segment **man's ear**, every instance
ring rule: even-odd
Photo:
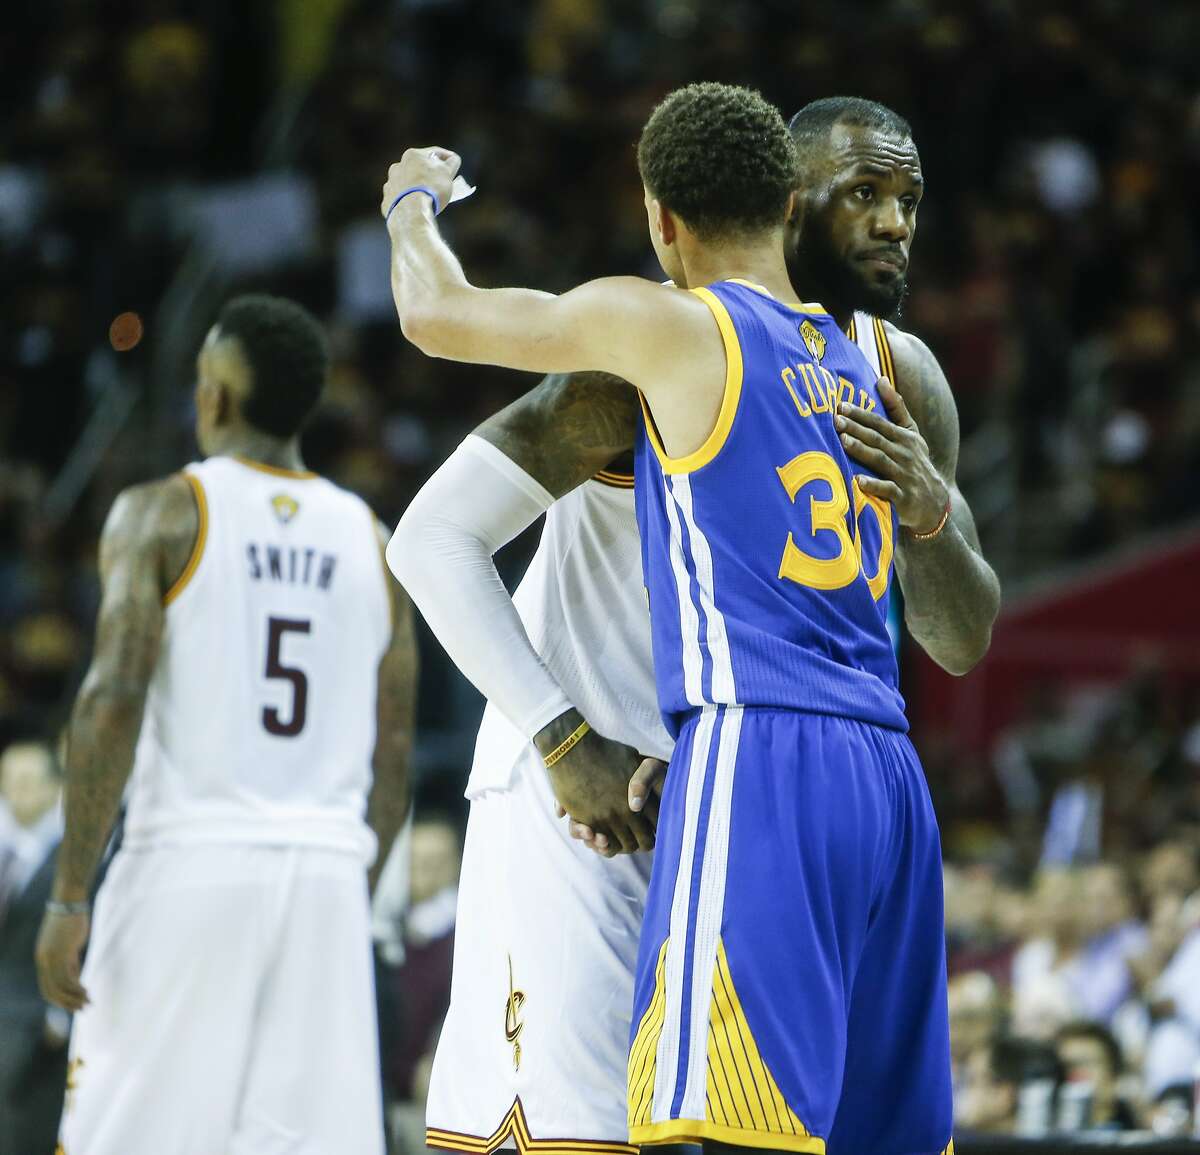
[[[677,226],[671,211],[660,202],[654,201],[656,223],[661,240],[666,245],[671,245],[675,243],[677,235]]]
[[[214,426],[226,426],[230,423],[234,413],[235,403],[232,389],[226,382],[220,381],[215,386],[213,406],[214,410]]]
[[[803,236],[805,223],[811,203],[806,191],[798,188],[791,193],[788,201],[785,222],[785,248],[789,255],[797,251]]]

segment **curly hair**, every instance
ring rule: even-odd
[[[220,336],[236,338],[251,369],[250,391],[242,403],[243,416],[255,428],[278,437],[292,437],[300,431],[318,403],[325,384],[329,359],[326,341],[320,325],[308,311],[291,300],[263,294],[247,294],[233,298],[224,305],[217,320]]]
[[[710,241],[726,235],[744,235],[782,224],[788,199],[797,182],[796,148],[778,109],[753,90],[716,83],[697,83],[675,90],[654,110],[642,132],[637,151],[640,176],[652,196],[680,217],[700,240]]]

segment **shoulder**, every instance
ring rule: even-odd
[[[110,511],[101,537],[100,550],[101,569],[104,573],[124,561],[152,561],[164,591],[185,567],[201,532],[204,517],[203,490],[191,475],[180,472],[158,480],[131,486],[119,494]]]
[[[690,291],[669,283],[662,283],[635,276],[615,276],[592,280],[562,295],[561,301],[585,306],[601,323],[610,322],[622,326],[632,326],[632,332],[662,323],[701,323],[709,311],[702,297],[709,295],[704,290]]]
[[[909,405],[918,404],[929,394],[950,396],[950,387],[936,357],[925,342],[913,334],[900,329],[891,322],[883,321],[884,333],[894,366],[897,380],[893,383],[902,394]]]
[[[957,463],[959,440],[959,425],[956,405],[950,385],[936,357],[925,342],[916,336],[885,321],[883,327],[891,357],[895,379],[893,384],[902,397],[927,443],[934,461],[943,472],[953,473]]]
[[[132,546],[184,537],[194,539],[199,524],[198,483],[190,479],[190,475],[180,472],[164,478],[128,487],[118,495],[106,520],[101,544],[111,546]]]
[[[359,493],[335,482],[324,475],[316,475],[305,483],[312,486],[322,499],[336,506],[340,506],[348,510],[353,509],[357,515],[367,518],[372,526],[378,525],[378,519],[369,502]]]

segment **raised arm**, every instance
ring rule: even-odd
[[[560,296],[523,288],[480,289],[472,285],[439,233],[435,207],[446,205],[460,158],[442,149],[408,150],[390,169],[381,204],[392,242],[391,282],[399,319],[406,337],[430,356],[545,373],[597,370],[614,374],[644,390],[652,404],[679,389],[691,389],[699,375],[720,384],[724,376],[724,346],[707,306],[691,293],[636,277],[608,278],[589,282]]]
[[[377,692],[377,727],[373,763],[373,783],[368,805],[367,820],[377,839],[377,855],[369,873],[369,887],[373,893],[390,851],[409,811],[411,795],[409,765],[415,727],[416,696],[419,671],[412,602],[401,586],[388,573],[387,578],[392,615],[392,637],[379,666]],[[381,549],[388,543],[388,532],[379,524]]]
[[[532,645],[491,558],[494,553],[531,524],[557,499],[632,446],[639,417],[634,393],[603,373],[553,376],[477,429],[432,477],[407,509],[388,548],[388,562],[457,666],[544,755],[554,749],[584,721]],[[558,800],[569,813],[613,838],[625,850],[652,845],[652,832],[646,820],[627,811],[625,787],[638,762],[637,753],[592,732],[555,766],[550,776]]]
[[[87,899],[132,766],[148,689],[157,661],[164,619],[164,597],[187,566],[199,528],[199,515],[189,482],[180,474],[168,479],[132,488],[119,496],[105,524],[100,543],[101,600],[92,662],[75,701],[67,732],[64,797],[65,827],[52,894],[53,902],[71,905],[72,914],[59,907],[46,915],[38,941],[37,958],[42,991],[48,1000],[73,1011],[85,1004],[87,995],[78,981],[80,956],[88,934]]]
[[[983,557],[972,513],[956,484],[959,445],[959,420],[951,389],[934,355],[921,340],[888,324],[887,330],[894,363],[896,389],[881,383],[880,393],[891,421],[854,406],[841,406],[839,425],[849,455],[877,470],[883,480],[860,477],[860,488],[894,503],[904,528],[895,556],[897,572],[904,598],[906,622],[911,633],[931,657],[948,672],[961,676],[975,666],[986,653],[1001,600],[997,576]],[[950,512],[943,529],[936,536],[921,540],[940,523],[948,506]]]

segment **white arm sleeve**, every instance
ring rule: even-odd
[[[386,550],[387,563],[460,671],[529,739],[572,704],[533,647],[493,561],[493,554],[523,531],[553,504],[554,498],[540,484],[492,444],[471,434],[422,487],[404,514]]]

